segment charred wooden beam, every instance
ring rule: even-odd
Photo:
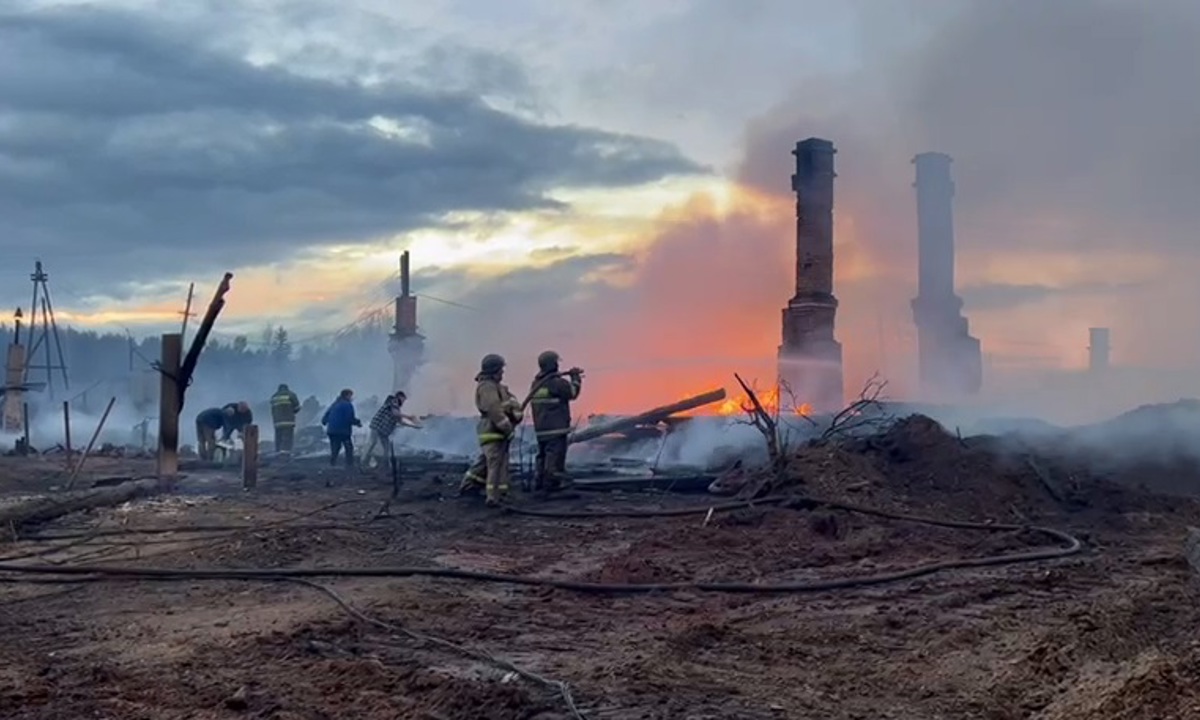
[[[653,424],[665,420],[673,414],[687,411],[724,400],[727,396],[725,389],[720,388],[667,405],[654,408],[637,415],[587,427],[569,436],[568,443],[582,442],[610,434],[621,432],[640,425]]]
[[[178,406],[181,411],[184,406],[184,398],[185,392],[197,365],[201,353],[218,316],[225,304],[225,296],[230,290],[230,283],[233,277],[233,273],[226,273],[218,286],[198,329],[195,337],[181,365],[179,374],[175,382],[179,399]]]
[[[0,508],[0,529],[20,531],[24,527],[46,522],[70,513],[102,507],[119,505],[132,499],[157,492],[162,488],[155,477],[127,482],[112,486],[23,501]]]

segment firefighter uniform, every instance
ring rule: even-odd
[[[539,371],[531,386],[530,399],[538,448],[535,469],[535,490],[559,490],[569,482],[565,468],[568,440],[572,425],[570,402],[578,398],[581,389],[582,373],[577,369],[573,369],[564,377],[559,371],[560,356],[554,351],[545,351],[538,357]]]
[[[270,401],[274,432],[276,451],[282,453],[290,453],[294,445],[294,437],[297,415],[301,407],[298,396],[285,384],[280,384],[276,393],[271,397]]]
[[[468,491],[481,485],[485,488],[487,504],[494,507],[509,493],[509,450],[515,426],[521,422],[523,415],[520,402],[502,382],[505,361],[501,356],[491,354],[484,357],[481,363],[481,371],[476,377],[475,405],[481,416],[476,429],[481,450],[480,455],[464,475],[460,491]]]

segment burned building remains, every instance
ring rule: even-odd
[[[925,396],[958,396],[978,393],[982,384],[982,361],[980,340],[970,335],[968,321],[962,314],[963,301],[955,292],[955,254],[952,204],[954,187],[950,171],[951,157],[942,153],[926,152],[915,157],[919,255],[918,295],[911,303],[918,334],[919,377]]]
[[[395,298],[394,321],[393,330],[389,337],[388,347],[393,363],[393,391],[408,391],[410,382],[417,369],[424,362],[424,338],[418,330],[417,317],[417,298],[412,292],[410,278],[410,256],[407,250],[400,255],[400,294]]]
[[[782,313],[782,343],[778,350],[779,375],[795,395],[797,401],[811,405],[818,412],[837,411],[843,403],[842,347],[834,335],[837,301],[833,294],[833,227],[834,147],[832,141],[810,138],[797,144],[793,153],[796,159],[796,170],[792,178],[792,188],[796,195],[796,252],[795,293]]]

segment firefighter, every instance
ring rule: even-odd
[[[287,384],[280,384],[275,394],[271,397],[270,401],[274,430],[276,452],[289,454],[293,451],[296,420],[301,406],[298,396],[290,390]]]
[[[475,462],[467,471],[460,487],[460,493],[466,493],[484,485],[486,494],[486,504],[490,507],[498,506],[509,490],[509,469],[508,464],[509,450],[515,427],[524,418],[521,403],[502,382],[506,361],[498,354],[488,354],[482,359],[480,372],[476,377],[475,405],[481,416],[476,430],[481,451]]]
[[[578,368],[572,368],[564,373],[559,371],[560,355],[553,351],[545,351],[538,356],[539,371],[531,386],[530,399],[538,448],[535,467],[535,490],[545,492],[561,490],[570,483],[565,468],[565,464],[568,444],[567,439],[572,425],[570,402],[578,398],[581,388],[583,372]]]

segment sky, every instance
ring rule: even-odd
[[[734,370],[768,381],[795,254],[790,149],[802,138],[827,137],[837,145],[835,284],[848,387],[880,370],[900,393],[911,392],[915,334],[909,305],[917,280],[912,155],[936,150],[954,156],[957,283],[973,333],[982,339],[988,376],[1084,365],[1088,326],[1112,327],[1114,362],[1174,370],[1200,365],[1200,202],[1200,99],[1190,75],[1200,62],[1200,5],[1182,0],[1029,3],[962,0],[578,0],[420,0],[117,2],[7,1],[0,13],[0,308],[28,304],[33,259],[44,261],[61,322],[151,334],[177,325],[190,282],[205,300],[226,269],[236,275],[219,336],[283,324],[301,341],[387,306],[400,250],[411,250],[422,327],[442,382],[468,381],[481,354],[497,350],[522,369],[547,347],[590,369],[598,405],[639,408],[728,382]]]

